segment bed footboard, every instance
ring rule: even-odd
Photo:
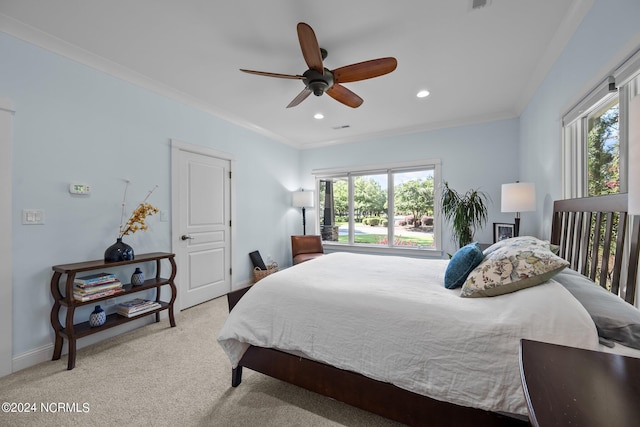
[[[402,389],[391,384],[377,381],[356,373],[339,369],[335,367],[273,349],[251,346],[241,360],[240,365],[233,373],[232,381],[238,380],[243,366],[266,375],[295,385],[353,406],[411,426],[426,425],[439,426],[443,425],[450,426],[468,425],[479,426],[528,426],[526,418],[517,418],[469,407],[465,407],[437,400]]]

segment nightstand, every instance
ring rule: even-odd
[[[529,410],[530,423],[534,426],[637,426],[640,421],[640,359],[607,353],[581,349],[523,339],[520,343],[520,368],[523,387]]]

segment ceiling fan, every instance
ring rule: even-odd
[[[308,24],[301,22],[297,26],[298,37],[304,59],[309,69],[301,75],[282,74],[243,69],[239,70],[247,73],[278,78],[302,80],[306,87],[288,104],[287,108],[297,106],[312,93],[318,97],[325,93],[334,99],[352,108],[357,108],[363,103],[363,99],[353,92],[340,84],[378,77],[393,71],[397,68],[397,60],[392,57],[381,58],[362,62],[330,70],[323,66],[323,61],[327,55],[327,51],[320,48],[313,30]]]

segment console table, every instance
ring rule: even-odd
[[[173,307],[177,295],[174,281],[176,274],[175,254],[171,253],[158,252],[138,255],[132,260],[106,263],[103,259],[63,265],[52,266],[54,273],[51,280],[51,292],[54,302],[51,312],[51,323],[55,333],[55,344],[52,360],[60,360],[64,338],[68,339],[68,370],[75,368],[76,350],[76,340],[81,338],[148,315],[156,314],[156,322],[160,322],[160,312],[167,309],[171,327],[176,327]],[[73,295],[74,281],[77,273],[140,263],[155,262],[155,276],[144,281],[142,285],[136,286],[125,284],[122,292],[84,302],[76,300]],[[127,317],[114,313],[107,316],[104,324],[97,327],[91,327],[88,321],[74,324],[74,312],[77,307],[83,306],[150,289],[156,289],[156,301],[161,305],[157,309],[132,317]],[[170,276],[166,278],[161,278],[161,261],[167,259],[171,266]],[[171,290],[171,296],[169,302],[161,301],[161,290],[162,286],[169,286]],[[60,312],[62,307],[66,308],[65,322],[64,327],[60,321]],[[66,280],[61,282],[62,275],[66,275]]]
[[[602,352],[581,349],[523,339],[520,343],[520,363],[521,377],[530,415],[530,421],[533,426],[608,426],[637,426],[640,421],[640,359]]]

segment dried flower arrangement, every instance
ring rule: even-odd
[[[139,230],[147,230],[148,226],[145,222],[146,217],[159,212],[157,208],[147,202],[148,199],[158,186],[157,184],[153,189],[150,190],[145,198],[136,208],[132,213],[124,225],[123,222],[125,215],[125,208],[126,198],[129,181],[126,181],[126,184],[123,198],[119,234],[119,239],[126,235],[132,234]]]

